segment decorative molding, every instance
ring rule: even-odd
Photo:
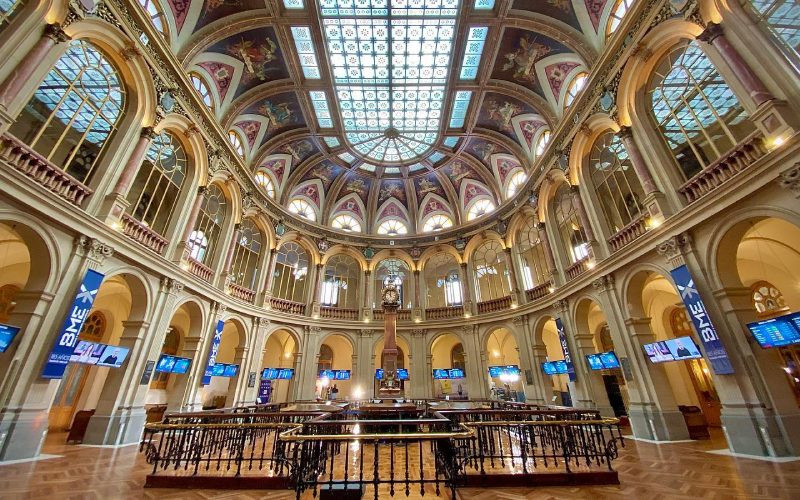
[[[363,337],[372,337],[373,335],[373,329],[360,329],[359,332],[360,336]]]
[[[615,282],[614,276],[609,274],[596,279],[592,283],[593,289],[600,291],[607,291],[613,289]]]
[[[412,337],[420,337],[424,336],[427,332],[427,329],[412,329],[411,332]]]
[[[791,168],[779,174],[778,182],[779,186],[792,192],[792,193],[796,198],[800,198],[800,161]]]
[[[93,261],[99,265],[102,265],[106,258],[111,257],[114,253],[113,247],[104,243],[97,239],[88,237],[84,235],[80,235],[77,240],[77,245],[87,258]]]
[[[69,41],[71,38],[63,29],[62,25],[58,23],[53,23],[45,25],[43,36],[49,38],[53,40],[55,44],[62,43]]]
[[[559,299],[553,303],[553,309],[559,314],[563,314],[567,312],[569,307],[569,301],[566,299]]]
[[[176,295],[182,292],[184,288],[184,284],[176,279],[167,277],[162,277],[161,284],[164,291],[172,295]]]
[[[660,255],[666,259],[668,263],[679,265],[683,263],[683,256],[689,251],[691,242],[691,236],[686,232],[672,237],[660,244],[656,249],[659,255]]]

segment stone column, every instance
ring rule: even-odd
[[[218,286],[227,292],[226,286],[232,278],[232,267],[234,258],[241,234],[241,223],[235,223],[232,237],[228,243],[223,264],[222,271],[219,275],[219,281]]]
[[[130,203],[126,198],[132,184],[141,166],[152,139],[157,135],[152,127],[144,127],[141,131],[140,136],[119,177],[112,192],[106,196],[106,208],[102,209],[102,212],[107,214],[105,219],[109,223],[119,221],[124,213],[129,207]]]
[[[168,388],[167,408],[167,412],[172,412],[185,411],[187,403],[187,398],[189,391],[189,385],[190,373],[182,375],[171,375],[170,378],[171,387]],[[200,350],[203,338],[199,336],[187,336],[183,339],[182,349],[179,356],[188,358],[192,360],[192,366],[194,370],[201,359]]]
[[[488,388],[487,375],[484,371],[481,359],[481,353],[485,350],[481,348],[477,333],[475,325],[463,325],[461,334],[466,360],[466,370],[467,388],[468,394],[471,399],[478,399],[486,397],[488,393]]]
[[[641,203],[651,218],[660,222],[672,212],[666,212],[667,205],[665,196],[658,189],[646,162],[633,136],[631,127],[621,126],[618,134],[627,152],[634,170],[641,184],[645,195]]]
[[[264,289],[263,302],[265,308],[270,309],[270,299],[272,296],[272,290],[274,281],[278,252],[278,248],[272,250],[267,267],[267,271]]]
[[[556,318],[560,318],[563,326],[569,352],[575,375],[575,380],[568,383],[570,395],[574,406],[578,408],[588,408],[593,409],[597,407],[594,397],[587,386],[588,382],[584,369],[586,365],[582,365],[581,355],[577,347],[575,338],[576,334],[576,330],[570,316],[569,308],[569,304],[566,298],[555,302],[553,306],[553,314]]]
[[[558,270],[548,235],[546,229],[545,222],[538,222],[537,226],[541,243],[544,251],[548,272],[550,279],[551,286],[555,287],[557,284]]]
[[[427,364],[422,360],[426,360],[426,350],[425,341],[426,329],[413,329],[411,332],[411,341],[409,357],[409,380],[406,384],[406,396],[413,398],[421,398],[430,397],[429,388],[429,380],[432,376],[432,372],[428,369],[426,372]]]
[[[247,375],[246,371],[247,367],[245,362],[248,358],[249,350],[247,346],[238,346],[234,352],[233,364],[238,364],[240,368],[236,377],[228,378],[228,386],[225,407],[234,407],[241,403],[240,396],[246,387]]]
[[[185,223],[184,233],[181,241],[178,246],[175,258],[179,261],[183,260],[189,257],[189,247],[188,242],[195,227],[201,209],[204,201],[204,197],[207,190],[207,186],[199,186],[197,190],[197,195],[188,218]]]
[[[313,294],[310,301],[312,308],[311,314],[315,317],[319,317],[321,304],[321,289],[324,276],[324,265],[320,263],[316,264],[315,284]]]
[[[580,191],[578,186],[571,186],[571,190],[573,197],[573,203],[578,215],[590,247],[594,247],[597,242],[584,204],[580,196]]]
[[[357,347],[358,351],[358,364],[354,379],[354,383],[362,390],[362,398],[369,399],[373,397],[374,381],[373,356],[372,344],[373,336],[373,330],[369,329],[361,329],[358,333],[358,343]]]
[[[539,402],[543,399],[535,384],[528,384],[528,377],[533,383],[535,366],[532,358],[530,346],[528,325],[526,316],[518,316],[511,319],[516,331],[515,339],[517,343],[517,348],[520,366],[520,385],[523,389],[525,396],[526,402]]]
[[[532,348],[533,353],[532,357],[534,365],[534,380],[541,394],[541,400],[535,398],[532,402],[536,404],[540,404],[546,406],[554,404],[552,398],[554,394],[553,382],[550,377],[544,374],[541,367],[548,357],[546,347],[547,346],[543,345],[537,345]]]
[[[504,255],[509,275],[511,288],[510,293],[512,300],[512,308],[522,302],[521,298],[522,294],[519,287],[519,281],[517,275],[517,267],[514,262],[510,247],[504,248]]]
[[[463,292],[463,308],[465,314],[474,314],[474,303],[472,299],[472,285],[469,274],[468,266],[466,262],[462,262],[460,265],[460,279]]]
[[[255,402],[260,378],[260,374],[262,367],[263,354],[267,339],[267,330],[270,324],[270,320],[263,317],[256,317],[252,319],[252,331],[254,332],[253,345],[248,359],[246,369],[243,366],[241,370],[249,379],[250,372],[256,372],[256,383],[254,387],[244,387],[239,402],[249,404]]]
[[[414,284],[413,307],[413,319],[418,322],[421,321],[422,315],[421,310],[420,287],[421,289],[420,280],[420,270],[414,270],[413,273]]]
[[[46,24],[42,36],[3,82],[0,86],[0,108],[4,113],[11,103],[17,100],[23,87],[31,81],[37,69],[39,69],[50,51],[56,44],[66,42],[72,39],[64,31],[59,23]]]
[[[227,306],[223,304],[213,303],[211,309],[208,322],[203,328],[204,334],[199,347],[199,354],[193,361],[191,371],[187,381],[187,395],[185,399],[185,403],[186,411],[198,411],[202,409],[203,401],[203,388],[202,381],[208,361],[210,348],[216,329],[217,324],[227,310]]]
[[[371,272],[369,269],[365,269],[364,272],[363,294],[362,301],[362,317],[366,318],[371,317],[371,300],[369,292],[369,285],[371,281]]]

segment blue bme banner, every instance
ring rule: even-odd
[[[576,381],[576,375],[573,363],[572,364],[571,356],[563,324],[561,318],[555,318],[559,340],[561,344],[563,355],[568,369],[569,381]]]
[[[207,385],[211,382],[212,370],[215,365],[221,339],[221,335],[224,325],[224,321],[219,320],[216,327],[213,339],[211,343],[208,361],[202,381],[202,385]]]
[[[717,374],[732,374],[734,371],[726,350],[718,336],[715,328],[712,323],[702,300],[686,265],[683,265],[671,271],[672,277],[677,287],[678,291],[696,330],[704,346],[706,355],[711,366]]]
[[[42,378],[57,379],[62,378],[71,357],[81,329],[91,309],[105,275],[90,269],[86,273],[57,337],[42,373]]]

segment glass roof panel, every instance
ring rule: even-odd
[[[303,9],[304,7],[304,1],[302,0],[283,0],[284,6],[287,9]]]
[[[323,139],[327,146],[332,148],[340,145],[339,138],[327,136],[323,138]]]
[[[495,4],[495,0],[475,0],[474,8],[477,10],[488,10],[493,9],[493,8]]]
[[[309,93],[319,126],[322,128],[333,128],[333,123],[326,95],[324,91],[309,91]]]
[[[302,26],[298,27],[292,27],[291,31],[305,79],[320,79],[321,75],[309,27]]]
[[[320,0],[324,34],[334,80],[335,92],[347,140],[359,154],[372,161],[385,162],[409,162],[428,151],[438,138],[454,39],[459,0]]]
[[[484,26],[470,27],[465,46],[465,51],[459,78],[463,80],[473,80],[477,77],[478,69],[482,55],[486,38],[488,33],[488,27]]]
[[[454,102],[451,114],[449,126],[452,128],[460,128],[464,126],[465,116],[471,100],[472,91],[457,91],[455,94]]]

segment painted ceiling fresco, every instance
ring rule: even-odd
[[[502,203],[502,183],[515,168],[531,172],[537,159],[535,146],[545,130],[555,129],[563,108],[559,100],[575,74],[584,70],[605,41],[599,37],[611,7],[607,0],[514,0],[508,13],[497,3],[493,10],[476,11],[472,1],[453,0],[423,1],[424,16],[435,21],[436,29],[414,31],[398,8],[385,15],[371,2],[360,19],[348,19],[347,0],[326,0],[320,3],[297,0],[266,3],[262,0],[161,0],[171,30],[166,36],[178,59],[211,90],[213,111],[223,130],[234,130],[242,136],[252,173],[263,168],[275,185],[275,202],[287,205],[296,192],[323,205],[317,208],[326,223],[338,212],[352,213],[369,232],[384,214],[393,214],[407,221],[412,234],[428,213],[447,214],[457,223],[465,220],[466,197],[489,196]],[[364,153],[345,133],[345,119],[366,120],[369,129],[373,114],[379,127],[405,116],[401,127],[387,126],[372,140],[424,152],[404,162],[376,161],[374,151]],[[425,89],[413,95],[392,87],[400,77],[405,84],[422,85],[424,77],[445,90],[441,104]],[[351,87],[357,81],[388,90],[386,94],[363,95]],[[452,54],[446,67],[442,65],[443,42]],[[371,43],[389,35],[401,45]],[[479,71],[464,71],[462,64],[469,60]],[[414,148],[414,140],[432,144],[430,148]],[[481,32],[483,40],[468,38],[469,48],[463,38]],[[366,42],[374,55],[365,59]],[[388,108],[391,121],[382,118]],[[334,53],[328,44],[337,41]]]

